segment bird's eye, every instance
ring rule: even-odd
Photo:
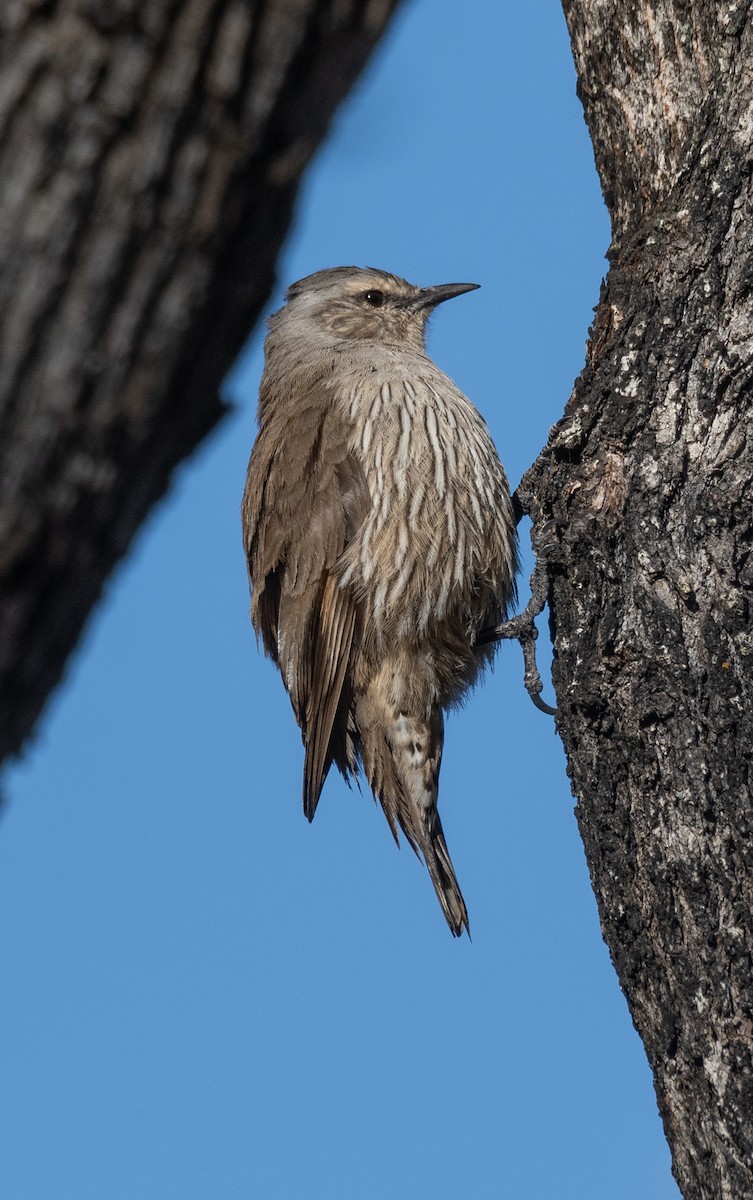
[[[380,290],[370,289],[363,293],[363,299],[371,306],[375,308],[381,307],[384,303],[385,299],[384,293]]]

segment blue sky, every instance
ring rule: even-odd
[[[372,799],[330,777],[312,827],[300,811],[302,745],[279,677],[255,649],[237,514],[254,424],[262,335],[259,328],[226,385],[233,414],[184,470],[116,575],[23,761],[5,774],[6,811],[0,827],[0,1195],[17,1200],[168,1200],[399,1199],[670,1200],[677,1198],[647,1066],[601,936],[553,721],[534,710],[523,690],[520,649],[503,645],[494,673],[447,726],[440,801],[445,830],[470,913],[474,943],[450,937],[426,874],[408,849],[398,852]],[[514,486],[543,443],[580,370],[610,238],[558,2],[415,0],[405,6],[310,171],[280,268],[280,286],[315,269],[349,263],[385,267],[421,284],[476,279],[483,289],[442,307],[432,324],[430,352],[484,413]]]

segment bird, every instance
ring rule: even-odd
[[[476,289],[479,284],[457,283],[420,287],[382,269],[343,266],[316,271],[288,287],[283,306],[269,318],[258,406],[258,432],[251,452],[241,512],[251,596],[251,621],[266,653],[280,670],[304,743],[303,809],[311,822],[327,775],[333,763],[349,782],[363,773],[399,846],[399,831],[426,866],[451,934],[470,933],[468,913],[448,851],[437,806],[445,713],[460,703],[492,660],[494,645],[476,643],[480,631],[503,621],[514,598],[518,558],[515,520],[507,478],[484,419],[469,400],[426,354],[426,321],[440,303]]]

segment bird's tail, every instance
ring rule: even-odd
[[[397,844],[399,827],[412,847],[425,862],[448,925],[454,936],[460,936],[464,929],[469,932],[468,915],[447,848],[437,808],[438,781],[443,741],[443,725],[441,709],[435,709],[428,718],[410,716],[405,712],[382,704],[372,695],[360,707],[358,717],[361,739],[361,756],[368,781],[383,809]]]

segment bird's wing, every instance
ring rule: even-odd
[[[245,544],[252,592],[251,618],[267,652],[279,666],[302,732],[306,753],[304,773],[304,811],[312,820],[327,771],[334,760],[343,772],[354,767],[347,729],[347,673],[359,609],[350,589],[340,587],[333,567],[368,512],[369,494],[363,471],[348,449],[348,429],[340,414],[332,410],[332,395],[314,388],[283,416],[274,412],[264,421],[251,456],[242,508]]]

